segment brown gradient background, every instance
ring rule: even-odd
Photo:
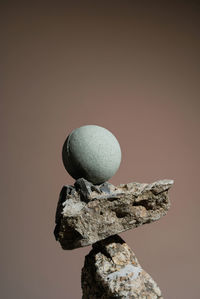
[[[132,181],[149,182],[164,178],[175,179],[175,184],[170,193],[172,205],[168,214],[158,222],[121,234],[134,251],[142,265],[158,283],[166,299],[198,299],[200,290],[199,273],[200,266],[199,259],[200,252],[199,235],[199,188],[200,184],[199,171],[199,154],[200,150],[199,133],[200,126],[199,113],[199,94],[200,90],[199,57],[200,50],[199,35],[200,6],[197,1],[174,2],[162,1],[66,1],[43,5],[35,2],[23,3],[10,3],[2,0],[1,9],[1,27],[2,31],[1,46],[3,51],[1,67],[3,90],[1,100],[1,168],[2,172],[1,181],[1,298],[6,299],[68,299],[81,298],[80,275],[85,256],[92,247],[88,247],[64,252],[55,240],[53,235],[55,211],[60,190],[64,184],[72,184],[73,180],[66,172],[62,164],[61,151],[64,140],[71,130],[84,124],[96,124],[107,128],[115,134],[121,145],[123,158],[119,171],[111,180],[112,184],[127,183]]]

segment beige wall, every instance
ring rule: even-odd
[[[63,251],[53,237],[55,211],[60,190],[63,184],[72,184],[73,181],[66,172],[61,162],[61,149],[66,136],[72,129],[85,124],[97,124],[107,128],[115,134],[121,145],[123,157],[121,167],[111,181],[114,185],[133,181],[150,182],[164,178],[175,179],[175,184],[170,193],[172,205],[168,215],[156,223],[120,234],[135,252],[142,265],[158,283],[166,299],[199,299],[199,223],[199,187],[200,183],[199,170],[199,154],[200,150],[199,133],[199,90],[199,55],[200,51],[199,34],[199,1],[170,2],[166,1],[65,1],[46,6],[32,2],[20,4],[16,0],[14,4],[2,4],[1,28],[3,32],[1,46],[3,50],[1,71],[3,75],[3,94],[1,98],[1,128],[2,132],[1,153],[1,265],[1,298],[6,299],[77,299],[81,297],[80,274],[84,259],[91,247],[69,251]]]

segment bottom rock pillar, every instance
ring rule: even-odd
[[[94,244],[93,248],[85,258],[85,263],[82,272],[81,282],[83,294],[82,299],[102,299],[123,298],[121,299],[129,298],[154,299],[163,298],[160,290],[156,283],[147,272],[142,269],[134,253],[124,241],[117,235],[115,235]]]

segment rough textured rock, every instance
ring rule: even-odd
[[[93,249],[91,251],[86,257],[84,266],[82,270],[82,281],[83,299],[90,299],[125,298],[152,299],[163,298],[160,290],[156,283],[147,272],[142,269],[134,253],[128,246],[119,236],[115,235],[93,245]]]
[[[173,185],[173,180],[163,180],[148,184],[133,183],[123,184],[116,187],[106,182],[100,185],[95,185],[83,179],[78,179],[73,186],[64,186],[61,191],[56,214],[56,225],[54,233],[56,238],[60,243],[63,249],[72,249],[93,244],[98,241],[127,230],[135,228],[143,224],[152,222],[158,220],[167,213],[170,206],[168,195],[168,189]]]

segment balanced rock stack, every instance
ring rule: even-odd
[[[82,270],[82,283],[83,299],[112,298],[162,298],[161,291],[153,279],[141,267],[133,252],[128,246],[117,234],[127,230],[135,228],[143,224],[158,220],[167,213],[170,206],[168,191],[173,184],[173,180],[162,180],[149,184],[134,183],[122,184],[116,187],[106,181],[118,170],[121,159],[121,151],[117,139],[107,130],[98,126],[84,126],[73,131],[68,137],[63,147],[63,161],[66,169],[76,180],[74,186],[64,186],[61,191],[57,207],[56,216],[55,238],[59,241],[63,249],[73,249],[85,246],[92,245],[93,249],[86,257],[84,266]]]

